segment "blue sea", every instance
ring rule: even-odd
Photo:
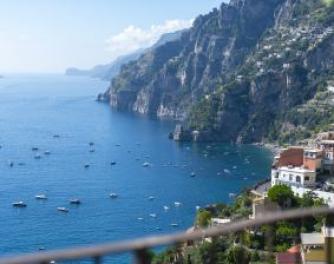
[[[222,144],[179,144],[168,139],[168,133],[175,127],[173,122],[154,120],[134,114],[115,112],[106,104],[96,102],[96,95],[106,89],[109,84],[103,81],[80,77],[69,77],[58,75],[9,75],[0,80],[0,256],[35,252],[41,249],[49,250],[121,240],[186,230],[193,224],[197,206],[220,202],[231,202],[230,193],[237,193],[244,188],[252,185],[268,176],[272,157],[268,150],[254,146]],[[109,263],[129,263],[129,255],[112,258]],[[13,208],[11,203],[22,200],[27,204],[27,208]],[[70,198],[78,198],[83,202],[79,207],[68,204]],[[39,201],[34,198],[36,194],[46,194],[48,201]],[[70,211],[66,214],[56,210],[59,206],[67,207]],[[118,199],[110,199],[109,193],[118,193]],[[150,163],[149,167],[142,167],[143,162]],[[180,202],[181,206],[175,207],[174,202]],[[163,210],[165,205],[171,208],[167,211]],[[32,147],[37,147],[39,151],[32,151]],[[51,155],[45,155],[44,151],[49,151]],[[90,168],[84,168],[84,164],[89,164]],[[189,177],[193,171],[197,176]],[[112,161],[117,163],[113,166],[109,165]],[[149,216],[156,213],[156,219]],[[42,157],[35,160],[36,154]],[[88,142],[95,142],[92,147]],[[147,199],[154,195],[154,200]],[[177,228],[170,225],[177,224]],[[9,167],[11,161],[14,165]]]

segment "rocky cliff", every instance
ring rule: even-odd
[[[325,94],[330,97],[333,72],[334,49],[333,10],[318,0],[231,0],[230,4],[225,4],[206,15],[199,16],[191,29],[183,33],[181,38],[146,52],[137,60],[123,66],[120,74],[113,79],[110,87],[106,94],[112,106],[118,109],[133,111],[162,118],[170,118],[179,120],[183,123],[188,139],[190,133],[197,140],[218,140],[238,142],[257,142],[267,140],[292,141],[333,122],[331,99],[321,106],[318,99]],[[179,134],[177,138],[182,140]]]

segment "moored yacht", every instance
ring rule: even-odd
[[[67,213],[70,211],[65,207],[57,207],[57,210],[61,212]]]
[[[26,205],[23,201],[20,201],[12,203],[13,207],[15,207],[22,208],[27,207],[27,203]]]
[[[35,195],[35,199],[40,200],[47,200],[48,199],[46,195],[44,194],[37,194],[39,195]]]

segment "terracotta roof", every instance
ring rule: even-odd
[[[276,256],[276,263],[279,264],[297,264],[301,263],[301,258],[299,253],[295,253],[286,252],[282,253],[278,253]]]
[[[287,250],[287,252],[292,253],[300,253],[300,245],[296,245]]]

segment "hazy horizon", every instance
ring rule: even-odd
[[[68,67],[76,67],[84,69],[88,69],[96,65],[110,62],[119,56],[128,54],[138,49],[149,47],[163,34],[190,27],[194,18],[200,14],[205,14],[221,4],[222,0],[210,0],[194,3],[190,0],[162,2],[151,2],[147,0],[137,3],[127,0],[121,2],[102,0],[92,2],[86,1],[77,2],[61,0],[56,2],[37,0],[22,2],[18,0],[2,1],[0,5],[0,55],[2,59],[0,63],[0,74],[63,73]],[[148,10],[150,15],[146,15]]]

